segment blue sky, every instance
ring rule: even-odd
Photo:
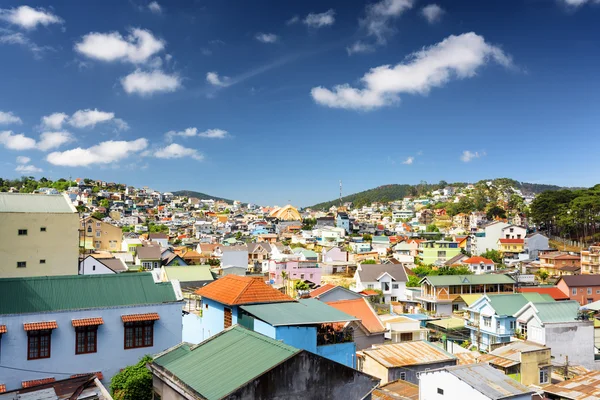
[[[596,0],[425,1],[421,0],[340,1],[127,1],[63,1],[1,2],[0,11],[0,176],[88,177],[166,190],[190,189],[228,198],[261,203],[306,205],[337,197],[339,179],[343,179],[345,195],[384,184],[474,180],[507,176],[521,181],[591,187],[600,172],[597,149],[599,134],[600,2]]]

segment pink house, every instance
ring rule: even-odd
[[[274,281],[277,284],[283,284],[282,272],[286,273],[288,279],[293,280],[297,279],[310,281],[316,284],[321,284],[321,269],[316,261],[299,261],[295,260],[283,261],[279,261],[269,260],[268,265],[269,279]]]

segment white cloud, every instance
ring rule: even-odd
[[[11,112],[6,112],[0,111],[0,124],[21,124],[22,122],[21,118],[15,115]]]
[[[142,96],[148,96],[155,93],[174,92],[182,86],[180,77],[174,74],[172,75],[167,74],[159,70],[155,70],[151,72],[146,72],[139,69],[121,79],[122,86],[126,93],[131,94],[138,94]]]
[[[177,136],[186,138],[193,137],[198,137],[214,139],[223,139],[229,137],[229,133],[225,130],[219,129],[209,129],[200,133],[197,128],[191,127],[181,131],[170,131],[165,134],[166,138],[170,141]]]
[[[67,121],[68,115],[64,113],[57,112],[49,115],[42,117],[42,126],[48,129],[61,129],[63,124]]]
[[[34,149],[36,146],[36,142],[34,139],[27,137],[23,134],[15,134],[11,131],[4,131],[0,133],[0,144],[4,145],[5,148],[12,150],[25,150]]]
[[[361,41],[357,41],[351,46],[346,48],[348,55],[351,55],[357,53],[369,53],[374,51],[375,47],[372,45],[365,43]]]
[[[229,86],[230,82],[229,81],[229,77],[221,77],[215,72],[208,72],[206,76],[206,81],[215,86],[219,86],[224,87]]]
[[[158,158],[168,159],[188,157],[201,161],[204,158],[202,154],[198,153],[198,151],[194,149],[184,147],[178,144],[174,143],[162,148],[161,148],[154,152],[154,156]]]
[[[20,164],[27,164],[32,160],[28,157],[24,156],[18,156],[16,159],[17,163]]]
[[[152,1],[152,2],[148,4],[148,8],[152,13],[157,14],[162,14],[163,9],[162,8],[158,2],[154,1]]]
[[[21,7],[10,9],[0,9],[0,19],[4,20],[10,23],[26,29],[34,29],[39,25],[47,26],[51,24],[61,24],[65,21],[51,12],[40,7],[35,9],[28,6],[19,6]]]
[[[402,163],[402,164],[409,165],[413,164],[414,160],[414,158],[415,157],[411,156],[409,157],[405,160]]]
[[[479,158],[486,155],[486,153],[484,152],[472,152],[468,150],[464,150],[460,158],[461,160],[462,161],[466,163],[469,162],[474,159]]]
[[[421,14],[425,17],[428,22],[428,23],[433,24],[439,21],[444,13],[445,12],[439,5],[435,4],[431,4],[426,6],[421,10]]]
[[[327,11],[322,13],[309,13],[303,21],[303,23],[312,28],[319,28],[327,26],[333,25],[335,21],[335,10],[331,9]]]
[[[148,140],[143,138],[131,141],[110,141],[102,142],[97,145],[87,148],[77,148],[61,152],[51,152],[46,158],[48,162],[54,165],[75,167],[80,166],[89,166],[95,164],[110,164],[118,162],[130,156],[136,157],[136,154],[146,149],[148,145]]]
[[[382,45],[387,42],[387,37],[393,34],[395,30],[391,24],[392,20],[400,16],[406,11],[412,8],[414,1],[412,0],[382,0],[376,3],[370,4],[366,7],[366,17],[361,20],[361,24],[366,30],[367,34],[375,37],[378,44]]]
[[[37,144],[37,148],[42,151],[47,151],[61,146],[74,140],[72,136],[69,132],[63,131],[58,131],[56,132],[45,132],[40,135],[40,139]]]
[[[41,172],[44,171],[40,168],[36,167],[33,165],[18,165],[15,169],[16,172],[27,173],[32,173]]]
[[[272,33],[257,33],[255,37],[258,41],[265,43],[274,43],[278,41],[278,36]]]
[[[596,3],[596,4],[600,3],[600,0],[559,0],[561,1],[567,6],[576,8],[582,6],[587,3]]]
[[[0,28],[0,44],[19,45],[31,51],[35,58],[40,58],[45,51],[55,50],[49,46],[40,46],[35,43],[23,34],[19,32],[14,32],[8,29]]]
[[[97,124],[113,120],[115,115],[114,113],[110,112],[99,111],[98,109],[86,109],[76,111],[69,119],[69,124],[74,127],[78,128],[93,127]]]
[[[92,32],[83,36],[81,41],[75,44],[75,50],[79,53],[89,58],[107,62],[119,61],[137,64],[146,62],[154,55],[164,49],[165,45],[164,41],[155,37],[149,30],[136,28],[131,30],[130,34],[126,38],[117,32],[104,33]]]
[[[296,15],[286,21],[286,25],[293,25],[299,22],[300,22],[300,18]]]
[[[210,129],[205,131],[198,134],[199,137],[208,138],[212,138],[221,139],[225,138],[229,136],[229,134],[226,130],[218,129]]]
[[[461,79],[473,77],[479,68],[492,61],[506,67],[512,67],[512,59],[498,47],[491,45],[485,41],[483,37],[472,32],[457,36],[451,35],[441,42],[412,54],[403,62],[394,66],[386,65],[373,68],[360,79],[364,88],[355,88],[347,84],[337,85],[332,90],[319,86],[312,89],[311,94],[315,102],[328,107],[361,110],[369,110],[393,104],[399,101],[399,93],[420,94],[427,94],[431,89],[443,86],[452,79]]]

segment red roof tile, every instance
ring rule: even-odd
[[[376,333],[380,333],[386,330],[385,326],[384,326],[373,309],[369,304],[366,298],[358,298],[360,299],[344,300],[329,302],[327,304],[341,311],[360,319],[362,324],[371,334]]]
[[[258,304],[263,303],[270,303],[291,302],[295,300],[266,284],[262,280],[234,275],[227,275],[197,290],[196,294],[226,305]]]
[[[103,375],[101,371],[96,371],[98,372],[93,372],[77,374],[71,375],[70,378],[75,378],[85,376],[92,374],[96,375],[96,376],[99,380],[103,380]]]
[[[369,289],[359,292],[359,293],[366,296],[378,295],[378,292],[377,292],[373,290],[367,290]]]
[[[50,321],[46,322],[24,323],[24,330],[27,331],[38,330],[57,329],[57,322],[55,321]]]
[[[336,285],[330,284],[326,284],[314,290],[312,290],[308,295],[312,298],[316,298],[322,294],[323,294],[336,287]]]
[[[556,287],[522,287],[519,292],[526,293],[533,292],[541,294],[547,294],[551,296],[555,300],[568,300],[569,296],[562,291]]]
[[[499,242],[503,244],[522,244],[524,243],[524,239],[499,239]]]
[[[475,257],[471,257],[464,260],[462,262],[466,264],[482,264],[480,263],[487,264],[494,264],[494,261],[483,257],[477,256],[473,256]]]
[[[6,392],[6,388],[5,384],[0,384],[0,393],[2,393]]]
[[[158,314],[159,313],[147,313],[143,314],[140,314],[122,315],[122,320],[124,323],[133,322],[153,321],[161,319],[160,318]]]
[[[101,325],[104,323],[102,318],[98,316],[98,318],[74,319],[72,321],[72,326],[75,327],[93,326],[97,325]]]
[[[28,388],[39,385],[55,382],[56,380],[55,378],[51,377],[52,378],[47,378],[34,380],[24,381],[22,383],[22,387],[24,388]]]
[[[7,333],[7,329],[6,325],[0,325],[0,334],[5,333]]]

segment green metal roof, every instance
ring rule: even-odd
[[[552,296],[542,295],[538,293],[528,293],[524,294],[488,295],[492,307],[496,312],[497,315],[511,316],[513,315],[529,302],[537,303],[542,302],[553,302]]]
[[[358,319],[334,308],[316,299],[302,299],[296,302],[273,303],[241,306],[241,308],[259,319],[264,321],[273,326],[307,325],[328,323],[353,321]]]
[[[0,315],[47,312],[82,309],[113,307],[132,305],[157,304],[177,301],[171,282],[161,283],[154,283],[151,273],[125,273],[123,274],[54,276],[47,277],[9,278],[0,279]]]
[[[0,193],[0,212],[25,213],[76,213],[76,209],[71,205],[63,195],[22,194],[18,193]]]
[[[496,284],[511,284],[516,282],[513,279],[506,275],[500,274],[485,274],[481,275],[432,275],[424,277],[421,281],[428,280],[432,285],[437,286],[462,285]]]
[[[204,281],[213,281],[214,278],[211,272],[211,266],[169,266],[165,268],[168,279],[175,279],[181,282]]]
[[[155,363],[169,371],[178,379],[205,397],[210,400],[222,398],[233,391],[301,351],[291,346],[236,325],[198,345],[191,347],[182,345],[155,359]]]
[[[557,302],[536,303],[534,305],[538,311],[537,316],[544,323],[572,322],[576,319],[580,306],[577,301],[561,301]]]
[[[372,243],[390,243],[390,240],[388,236],[373,236],[372,239]]]

